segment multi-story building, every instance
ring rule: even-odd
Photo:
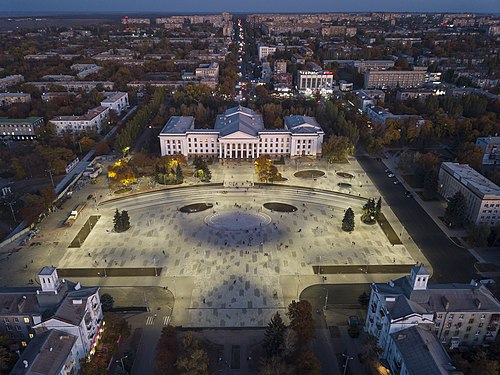
[[[386,70],[394,67],[395,63],[393,60],[353,60],[352,65],[358,72],[362,74],[369,70]]]
[[[15,103],[29,103],[31,100],[31,95],[27,93],[0,93],[0,107],[7,107]]]
[[[76,344],[77,336],[54,329],[39,334],[32,340],[28,346],[22,353],[19,359],[10,373],[10,375],[44,374],[51,375],[65,375],[78,373],[79,365],[79,359],[83,357],[78,351]]]
[[[333,72],[329,71],[323,71],[319,72],[299,70],[298,72],[297,85],[298,90],[303,94],[311,94],[317,92],[325,94],[329,94],[333,93],[334,80],[334,76]]]
[[[380,102],[385,102],[385,93],[380,90],[359,90],[361,91],[356,91],[356,95],[357,105],[358,108],[365,112],[369,106],[376,106]]]
[[[483,153],[482,164],[485,166],[493,166],[500,165],[500,137],[493,137],[480,137],[476,139],[476,145],[482,149]]]
[[[152,21],[148,18],[130,18],[127,16],[125,16],[121,21],[121,23],[125,25],[134,24],[140,24],[149,25],[151,22]]]
[[[365,326],[364,330],[378,338],[378,345],[382,350],[382,357],[387,358],[390,352],[392,335],[405,329],[416,326],[431,326],[438,339],[447,347],[454,348],[461,346],[475,347],[495,341],[498,331],[500,320],[500,303],[484,285],[475,283],[467,284],[446,284],[428,285],[430,274],[423,265],[418,265],[412,268],[410,276],[400,278],[388,283],[373,283]]]
[[[42,117],[30,117],[28,118],[20,119],[0,118],[0,139],[4,141],[13,140],[32,140],[36,139],[36,131],[44,122]]]
[[[201,64],[196,68],[195,73],[196,78],[201,79],[209,79],[213,80],[217,82],[218,81],[219,73],[219,63],[217,62],[213,62],[210,64]]]
[[[31,85],[38,88],[41,92],[50,91],[58,91],[58,89],[54,90],[50,89],[55,86],[56,88],[61,87],[68,91],[80,91],[80,90],[88,92],[94,89],[101,87],[106,90],[113,90],[113,82],[105,81],[65,81],[56,83],[52,82],[28,82],[25,84]]]
[[[275,63],[275,74],[279,74],[286,73],[287,71],[287,64],[285,60],[276,60]]]
[[[357,28],[353,27],[342,26],[336,25],[327,25],[329,26],[324,26],[321,28],[321,32],[322,36],[328,36],[351,37],[355,36],[357,32]]]
[[[461,164],[449,162],[445,162],[440,165],[438,191],[440,195],[447,199],[452,197],[458,190],[464,195],[466,202],[466,220],[475,224],[484,224],[492,227],[500,224],[500,187],[495,184],[466,164]]]
[[[423,70],[404,71],[400,70],[369,70],[365,72],[364,79],[364,89],[375,88],[380,88],[384,89],[389,88],[412,88],[421,86],[425,81],[425,71]]]
[[[129,105],[129,100],[127,92],[104,92],[106,98],[100,103],[102,107],[108,108],[114,111],[118,114],[121,114]]]
[[[365,110],[367,114],[374,123],[386,124],[387,120],[394,120],[398,121],[409,120],[414,120],[416,125],[422,125],[426,122],[421,116],[417,115],[412,115],[394,114],[388,110],[379,106],[366,106]]]
[[[58,135],[61,135],[65,132],[71,132],[78,133],[84,131],[90,131],[92,130],[100,132],[102,131],[105,121],[108,121],[109,113],[110,108],[101,106],[99,106],[80,116],[58,116],[50,120],[56,127]]]
[[[98,72],[103,68],[95,64],[72,64],[71,69],[77,72],[77,76],[79,79],[83,79],[92,74],[98,73]]]
[[[397,91],[396,96],[396,100],[402,100],[402,101],[410,99],[425,99],[430,96],[437,95],[440,93],[436,90],[430,89],[401,89]]]
[[[24,76],[17,74],[19,75],[10,75],[3,78],[0,78],[0,90],[4,90],[11,86],[13,86],[24,81]]]
[[[102,320],[102,313],[98,287],[82,287],[79,283],[75,283],[59,278],[56,269],[52,267],[44,267],[38,275],[40,286],[12,287],[0,288],[0,334],[8,336],[21,347],[26,347],[32,339],[39,334],[51,329],[56,329],[76,337],[76,347],[79,359],[89,355],[97,342]]]
[[[263,60],[267,59],[268,56],[274,54],[276,51],[276,47],[272,46],[265,46],[261,45],[258,49],[258,55],[259,61],[263,61]]]
[[[263,154],[269,155],[273,157],[283,156],[296,157],[304,155],[315,157],[321,154],[324,132],[314,118],[305,116],[287,116],[284,120],[285,125],[283,129],[265,129],[262,116],[247,108],[240,106],[229,109],[223,114],[218,116],[215,124],[214,129],[194,129],[194,118],[189,116],[174,116],[169,119],[159,136],[162,156],[180,154],[188,157],[193,156],[216,157],[223,159],[254,159]]]

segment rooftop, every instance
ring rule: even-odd
[[[163,128],[160,134],[183,134],[187,131],[194,128],[194,116],[172,116],[167,122]]]
[[[99,288],[97,287],[87,287],[76,291],[68,293],[67,297],[63,301],[54,314],[53,317],[72,324],[75,325],[79,325],[83,318],[84,318],[87,300],[89,297],[98,292]]]
[[[304,134],[308,133],[312,133],[316,134],[318,132],[322,132],[323,130],[314,117],[306,116],[295,115],[291,116],[285,116],[284,119],[285,127],[289,129],[292,133],[296,133],[296,134],[300,133]]]
[[[410,374],[415,375],[444,375],[453,373],[454,368],[450,365],[451,361],[448,355],[432,332],[421,327],[414,326],[391,334],[396,346],[401,354],[404,363]]]
[[[42,268],[42,269],[39,273],[39,275],[46,276],[52,275],[56,269],[55,267],[50,266],[46,266]]]
[[[58,116],[52,119],[51,121],[89,121],[93,119],[105,111],[109,109],[101,106],[97,107],[92,109],[83,115],[78,116],[72,115],[74,116]]]
[[[0,117],[0,123],[13,123],[22,124],[29,123],[31,124],[40,120],[44,120],[43,119],[42,117],[32,117],[16,119],[3,117]]]
[[[259,130],[264,130],[264,126],[262,116],[250,109],[242,106],[239,106],[228,109],[224,114],[218,116],[214,128],[220,132],[220,136],[224,136],[239,131],[255,136],[257,136]]]
[[[123,97],[127,95],[127,93],[125,92],[105,92],[105,99],[101,102],[101,106],[104,102],[105,104],[109,103],[113,103],[119,100]]]
[[[495,184],[466,164],[462,164],[449,162],[443,162],[441,168],[446,170],[449,172],[458,180],[464,185],[470,188],[474,191],[480,195],[494,195],[500,197],[500,187]]]
[[[11,375],[32,374],[32,375],[51,374],[59,374],[70,354],[76,341],[76,336],[56,330],[50,330],[36,335],[31,341],[28,346],[24,351],[11,372]]]

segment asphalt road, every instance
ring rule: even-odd
[[[414,241],[432,265],[434,272],[431,282],[436,283],[469,282],[475,275],[474,264],[476,260],[467,250],[456,245],[449,239],[416,201],[412,198],[406,198],[404,194],[406,190],[401,184],[393,185],[394,179],[387,177],[385,173],[386,166],[381,161],[365,156],[358,156],[357,160],[374,183]]]

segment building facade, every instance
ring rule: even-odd
[[[15,141],[32,140],[36,139],[36,131],[39,127],[43,125],[44,121],[42,117],[28,117],[30,118],[18,119],[0,118],[0,140],[5,141],[13,140]]]
[[[263,61],[263,60],[267,59],[268,56],[274,54],[276,51],[276,47],[272,46],[259,46],[258,51],[258,55],[259,61]]]
[[[462,193],[466,200],[466,220],[475,224],[484,224],[492,227],[500,224],[500,188],[495,184],[477,172],[468,165],[449,162],[445,162],[440,165],[438,191],[441,196],[445,198],[451,198],[458,190]]]
[[[106,121],[108,121],[109,113],[109,107],[100,106],[88,111],[86,114],[79,116],[59,116],[49,120],[56,126],[57,134],[61,135],[66,132],[70,132],[77,133],[85,131],[96,131],[101,132]]]
[[[318,72],[298,70],[297,87],[300,93],[305,94],[310,94],[318,92],[325,94],[329,94],[333,93],[334,79],[333,72],[329,71],[324,71]]]
[[[476,139],[476,145],[482,149],[483,153],[482,162],[483,166],[495,166],[500,165],[500,137],[493,137],[480,137]]]
[[[0,107],[7,107],[15,103],[29,103],[31,100],[31,95],[27,93],[0,93]]]
[[[193,117],[185,116],[181,117],[175,116],[171,117],[159,135],[162,156],[179,154],[189,157],[193,156],[216,157],[223,159],[254,159],[263,154],[269,155],[273,157],[285,156],[290,157],[297,157],[305,155],[312,157],[320,156],[324,133],[314,118],[305,116],[287,116],[284,120],[285,125],[283,129],[265,129],[261,115],[247,108],[240,106],[229,109],[223,114],[218,116],[215,124],[214,129],[195,129]]]
[[[467,284],[448,284],[428,285],[430,274],[423,265],[418,265],[412,268],[410,276],[385,283],[372,284],[372,288],[365,327],[366,332],[377,337],[379,346],[382,350],[382,357],[387,358],[390,350],[391,342],[391,335],[404,329],[421,325],[430,325],[435,335],[443,345],[452,348],[456,348],[460,346],[475,347],[494,342],[497,336],[500,320],[500,303],[484,285],[475,283]]]
[[[424,84],[426,71],[422,70],[405,71],[399,70],[369,70],[365,72],[364,79],[364,89],[376,88],[380,88],[384,89],[389,88],[409,88],[418,87]]]
[[[24,81],[24,76],[20,75],[10,75],[3,78],[0,78],[0,90],[4,90],[9,87],[20,83]]]

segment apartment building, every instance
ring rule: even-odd
[[[57,270],[53,267],[45,267],[37,274],[41,286],[6,287],[0,288],[0,334],[8,336],[21,347],[29,346],[31,340],[41,334],[52,329],[56,329],[65,333],[75,336],[76,341],[75,345],[79,359],[89,355],[97,343],[102,321],[102,312],[98,287],[84,287],[79,284],[58,278]]]
[[[201,79],[209,79],[213,80],[217,82],[218,81],[219,73],[219,63],[217,62],[213,62],[210,64],[201,64],[196,68],[195,73],[196,78]]]
[[[352,65],[359,73],[363,74],[369,70],[386,70],[394,67],[395,63],[393,60],[353,60]]]
[[[29,103],[31,100],[31,95],[27,93],[0,93],[0,107],[8,107],[16,103]]]
[[[495,184],[466,164],[462,164],[449,162],[443,162],[439,172],[439,177],[438,190],[439,194],[445,198],[451,198],[458,190],[462,193],[466,200],[466,220],[475,224],[484,224],[493,227],[500,224],[500,187]]]
[[[90,90],[101,88],[105,90],[113,90],[113,82],[107,81],[63,81],[58,83],[50,82],[28,82],[25,84],[31,85],[38,88],[41,92],[50,91],[54,87],[62,87],[68,91],[79,91],[81,90],[87,92],[92,91]],[[59,89],[51,91],[59,91]]]
[[[121,114],[129,105],[129,100],[127,92],[104,92],[105,99],[100,103],[102,107],[107,108],[114,111],[118,114]]]
[[[430,96],[437,95],[439,94],[436,90],[428,89],[401,89],[397,91],[396,96],[396,100],[403,100],[401,101],[412,99],[425,99]]]
[[[264,46],[262,45],[258,47],[258,55],[259,61],[261,61],[266,60],[268,56],[274,54],[276,51],[276,47],[272,46]]]
[[[24,81],[24,76],[17,74],[19,75],[10,75],[3,78],[0,78],[0,90],[4,90],[8,88],[9,87],[16,85]]]
[[[412,268],[410,275],[387,283],[373,283],[365,326],[367,332],[378,338],[378,345],[382,350],[382,358],[388,358],[391,345],[391,335],[411,327],[420,326],[432,327],[433,332],[442,344],[450,348],[456,348],[461,346],[475,347],[495,341],[498,331],[500,320],[500,303],[484,285],[473,282],[469,284],[446,284],[428,285],[430,275],[425,267],[421,264]]]
[[[401,71],[403,70],[367,70],[364,75],[364,89],[377,88],[385,89],[390,88],[409,88],[418,87],[425,83],[425,70]]]
[[[216,157],[223,159],[254,159],[263,154],[275,157],[283,156],[294,157],[305,155],[313,157],[320,155],[324,132],[314,118],[305,116],[287,116],[284,120],[284,129],[265,129],[262,116],[247,108],[240,106],[229,109],[223,114],[218,116],[215,124],[214,129],[195,129],[193,116],[174,116],[169,119],[159,136],[162,156],[181,154],[187,157],[193,156]]]
[[[125,16],[121,21],[122,24],[127,25],[137,24],[148,25],[152,22],[151,21],[149,18],[130,18],[127,16]]]
[[[0,117],[0,139],[4,141],[14,140],[15,141],[32,140],[36,139],[36,131],[39,127],[43,125],[44,121],[42,117],[32,117],[21,119],[13,119]]]
[[[285,60],[276,60],[275,63],[275,74],[282,74],[287,72],[287,64]]]
[[[95,64],[72,64],[71,69],[77,72],[77,76],[79,79],[83,79],[92,74],[95,74],[99,72],[99,71],[103,68]]]
[[[361,91],[356,91],[355,95],[356,95],[357,106],[361,111],[366,112],[368,107],[372,106],[376,106],[380,102],[385,102],[385,93],[380,90],[359,90]]]
[[[84,131],[90,131],[92,130],[100,132],[102,131],[105,123],[108,119],[109,115],[109,107],[99,106],[80,116],[58,116],[50,120],[56,127],[57,134],[61,135],[66,132],[72,132],[76,133]]]
[[[297,88],[300,93],[308,95],[313,93],[318,92],[325,94],[329,94],[333,93],[334,79],[333,72],[329,71],[319,71],[321,72],[299,70],[297,80]]]
[[[482,149],[483,153],[482,162],[483,166],[493,166],[500,165],[500,137],[494,137],[488,136],[490,137],[480,137],[476,139],[476,145]]]

